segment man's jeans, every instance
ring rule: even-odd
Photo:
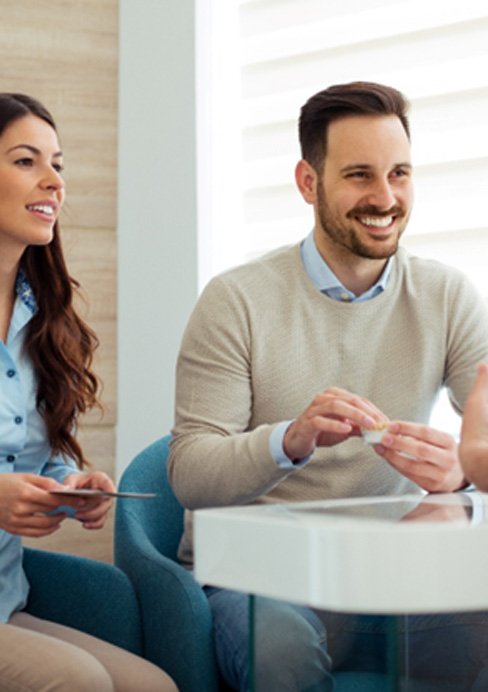
[[[255,683],[257,692],[327,692],[335,690],[332,671],[353,671],[384,673],[388,671],[388,650],[387,633],[393,620],[384,616],[348,615],[325,612],[260,597],[255,611],[254,634],[255,645],[254,650]],[[425,691],[488,692],[488,612],[439,615],[419,615],[397,618],[397,659],[403,666],[403,675],[414,682],[404,689]],[[249,691],[249,598],[247,594],[211,587],[205,587],[213,617],[216,653],[221,674],[231,688],[243,692]]]

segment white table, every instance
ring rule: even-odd
[[[488,496],[480,493],[442,495],[362,498],[305,503],[208,509],[195,512],[195,576],[202,583],[290,601],[324,609],[360,613],[408,613],[464,611],[488,608],[488,523],[484,517]],[[404,518],[421,500],[422,506],[417,512],[426,510],[430,513],[426,519]],[[438,513],[453,515],[441,520],[434,519]]]
[[[387,670],[383,673],[354,672],[334,672],[337,691],[366,690],[393,692],[424,692],[458,690],[456,683],[435,677],[419,679],[410,676],[409,614],[488,610],[488,495],[477,493],[458,493],[444,495],[363,498],[279,505],[262,505],[201,510],[195,513],[195,576],[201,583],[240,591],[251,595],[250,682],[253,692],[270,692],[259,681],[259,668],[255,663],[255,654],[260,645],[254,624],[259,616],[261,596],[342,613],[387,614]]]

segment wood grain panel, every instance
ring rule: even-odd
[[[101,420],[97,410],[87,415],[87,420],[93,424],[115,424],[116,419],[116,240],[114,231],[95,229],[70,229],[63,230],[63,240],[70,272],[81,284],[83,301],[77,303],[81,314],[94,329],[101,343],[95,355],[94,368],[102,383],[101,398],[105,414]]]
[[[0,58],[0,90],[25,92],[42,100],[55,116],[66,161],[66,176],[68,199],[62,218],[65,225],[71,225],[104,228],[116,228],[117,126],[117,43],[118,21],[116,0],[27,0],[17,3],[6,0],[0,0],[1,27]]]
[[[0,64],[0,91],[24,92],[41,100],[52,113],[56,121],[65,159],[66,203],[60,220],[70,272],[81,283],[87,302],[79,308],[85,318],[98,334],[100,347],[96,354],[94,366],[103,383],[103,418],[96,412],[89,414],[83,422],[80,437],[86,453],[93,463],[113,477],[115,465],[116,379],[116,221],[117,166],[118,18],[118,0],[23,0],[17,3],[10,0],[0,0]],[[35,546],[72,552],[105,560],[112,559],[112,522],[100,532],[85,531],[77,522],[69,520],[54,536],[31,542]]]
[[[116,233],[112,230],[80,228],[62,228],[63,245],[70,272],[80,282],[85,304],[80,305],[80,312],[93,323],[116,320]]]

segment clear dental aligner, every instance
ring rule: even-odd
[[[385,434],[388,430],[389,421],[384,421],[377,423],[371,428],[362,428],[362,435],[364,443],[370,445],[379,444]]]

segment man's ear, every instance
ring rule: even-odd
[[[314,168],[305,160],[301,159],[297,164],[295,170],[295,177],[296,183],[301,194],[305,201],[309,204],[314,204],[317,197],[317,192],[318,176]]]

